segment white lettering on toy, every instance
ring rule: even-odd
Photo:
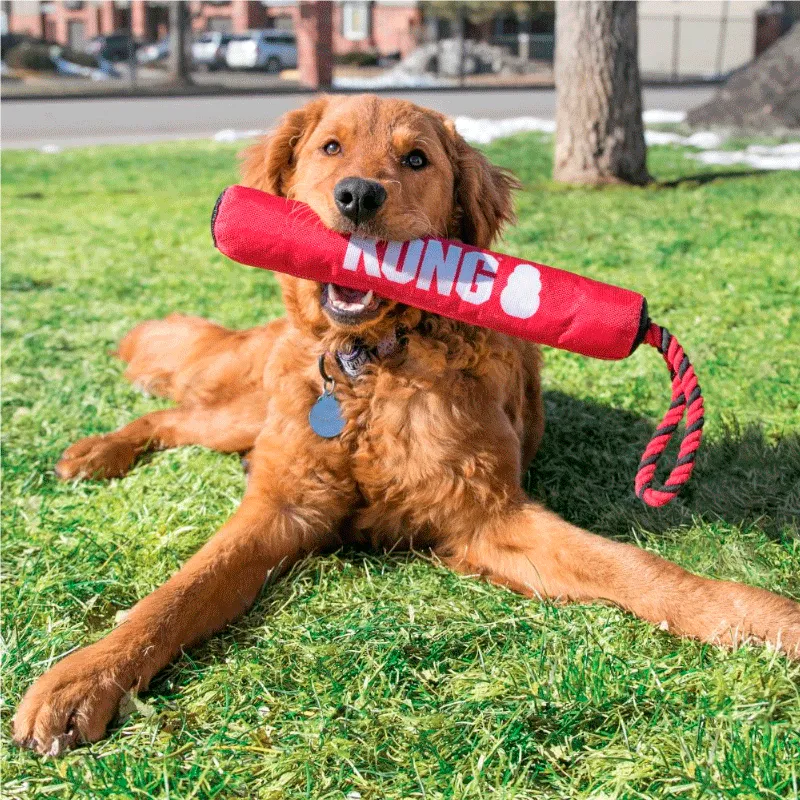
[[[426,240],[417,239],[406,242],[388,242],[382,260],[378,255],[377,242],[371,239],[353,237],[349,240],[342,267],[346,270],[356,273],[362,264],[366,275],[400,284],[407,284],[416,280],[416,289],[429,292],[435,280],[435,292],[444,297],[452,296],[453,288],[462,300],[474,305],[482,305],[491,298],[500,262],[494,254],[472,250],[465,253],[463,248],[434,239]],[[527,319],[533,316],[539,308],[542,285],[540,271],[530,263],[523,262],[516,265],[500,295],[499,302],[503,311],[510,316],[519,319]]]
[[[474,305],[481,305],[490,298],[499,263],[497,259],[489,254],[478,251],[471,251],[465,254],[461,266],[456,287],[457,292],[462,299]]]
[[[500,305],[504,312],[510,316],[521,319],[527,319],[533,316],[539,308],[541,288],[541,276],[539,270],[531,264],[519,263],[509,276],[507,284],[500,294]]]
[[[455,245],[449,245],[446,256],[442,242],[433,239],[428,241],[417,281],[417,288],[429,291],[434,274],[436,275],[436,286],[439,294],[446,297],[451,294],[463,249]]]
[[[398,269],[398,264],[401,252],[405,243],[401,242],[389,242],[381,267],[382,274],[389,280],[396,283],[403,284],[413,281],[416,276],[425,243],[421,240],[417,239],[409,242],[403,262],[402,267]]]
[[[368,275],[379,278],[381,277],[381,272],[378,260],[377,253],[376,241],[371,239],[362,239],[353,237],[349,241],[343,264],[343,268],[354,272],[358,270],[359,263],[363,260],[365,270]]]

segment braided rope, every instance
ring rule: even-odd
[[[662,354],[670,372],[672,383],[672,397],[670,406],[650,441],[639,464],[635,481],[635,489],[637,496],[650,506],[659,507],[669,503],[691,476],[694,466],[696,453],[700,445],[704,420],[704,406],[701,392],[694,369],[680,344],[666,328],[651,323],[644,340]],[[685,413],[686,424],[675,465],[662,488],[652,488],[657,465]]]

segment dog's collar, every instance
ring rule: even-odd
[[[334,354],[337,364],[347,377],[353,380],[359,377],[363,372],[367,365],[380,359],[387,358],[395,354],[399,347],[399,341],[397,333],[394,329],[390,334],[385,337],[374,347],[368,347],[358,341],[354,342],[350,350],[337,350]]]

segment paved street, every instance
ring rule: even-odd
[[[7,100],[2,103],[2,145],[3,149],[51,146],[68,147],[101,144],[120,144],[194,138],[207,138],[224,129],[248,130],[269,128],[281,114],[309,100],[308,94],[234,96],[26,101]],[[424,106],[429,106],[451,116],[462,115],[497,119],[524,116],[553,119],[555,106],[555,92],[549,89],[527,90],[397,92],[395,96],[404,97]],[[644,93],[644,108],[684,111],[709,99],[714,91],[713,87],[647,88]]]

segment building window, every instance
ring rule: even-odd
[[[231,16],[215,16],[208,18],[208,30],[217,32],[228,33],[233,33],[233,24]]]
[[[342,34],[345,39],[351,41],[362,41],[369,38],[370,34],[370,6],[369,2],[344,2],[342,5]]]

